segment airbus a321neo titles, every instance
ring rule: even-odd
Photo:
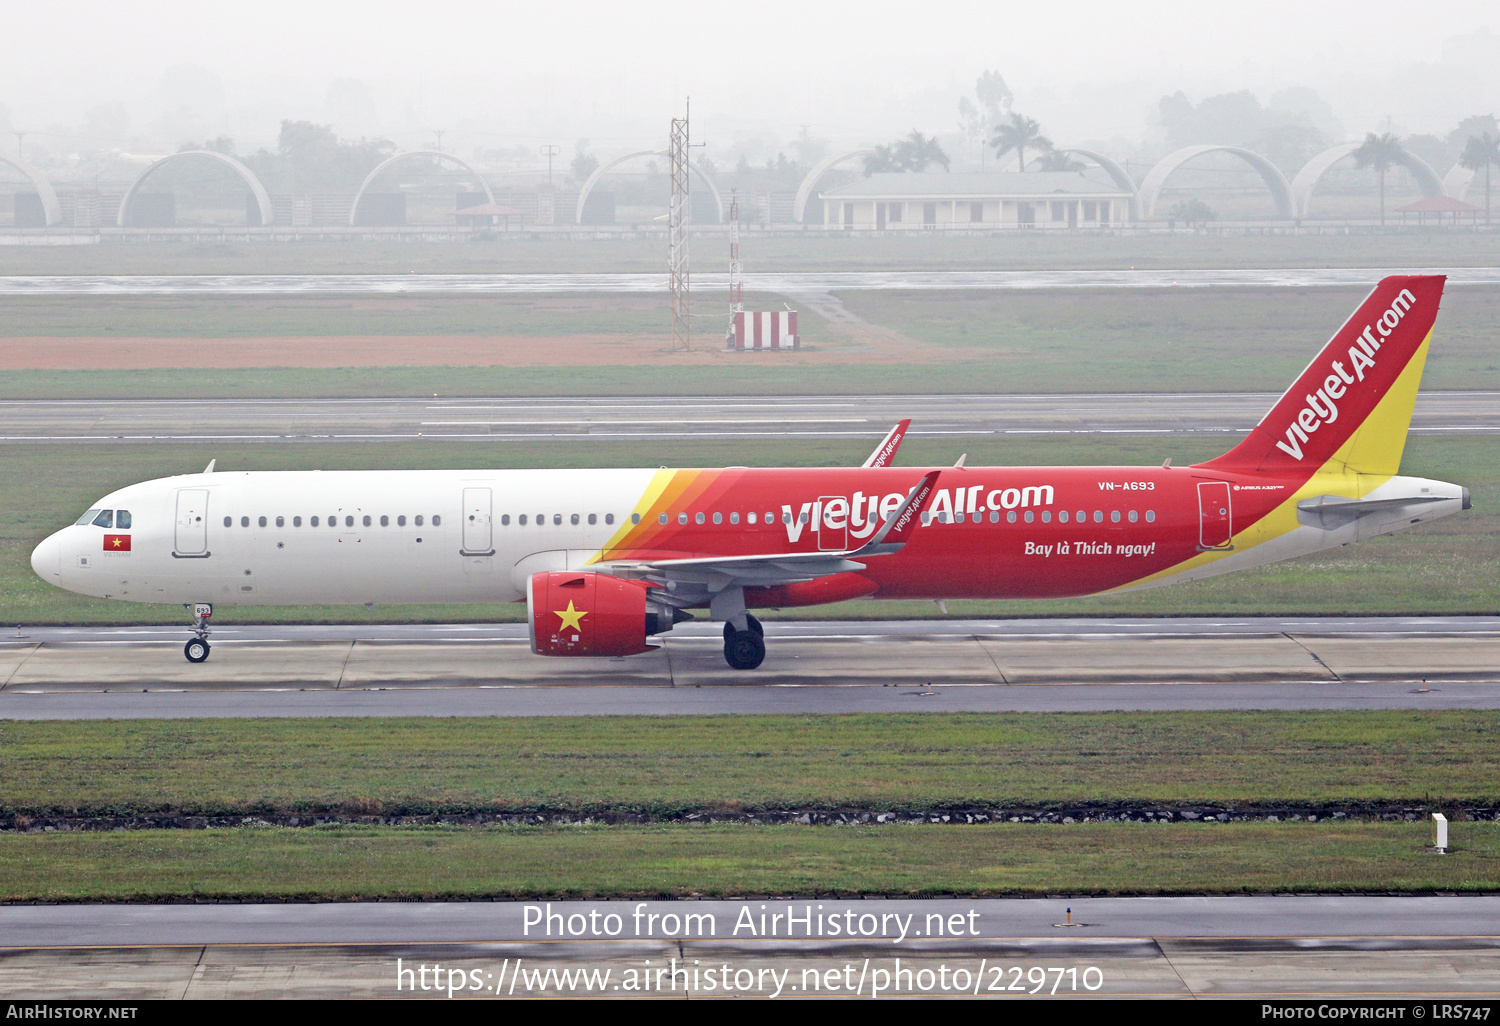
[[[650,640],[702,609],[724,625],[724,655],[731,668],[754,669],[765,657],[764,633],[750,609],[816,605],[860,598],[1011,599],[1081,596],[1201,578],[1339,546],[1469,509],[1469,490],[1456,484],[1397,475],[1445,278],[1397,275],[1381,282],[1249,435],[1224,456],[1193,466],[950,467],[912,468],[890,466],[907,423],[902,422],[860,468],[783,468],[314,472],[213,472],[149,481],[116,490],[34,549],[32,567],[47,582],[84,595],[139,602],[180,603],[194,610],[187,659],[206,660],[211,605],[527,602],[532,651],[547,656],[624,656],[651,650]]]

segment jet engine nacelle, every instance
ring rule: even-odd
[[[674,621],[673,611],[650,601],[651,584],[595,572],[556,571],[536,573],[528,579],[527,594],[531,648],[535,654],[555,656],[624,656],[652,650],[658,646],[646,644],[646,637],[670,629]]]

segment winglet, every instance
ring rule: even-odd
[[[894,511],[871,539],[851,556],[868,551],[888,541],[902,543],[908,541],[912,531],[920,521],[920,514],[932,496],[940,471],[935,470],[930,472],[914,487],[901,507]]]
[[[897,423],[861,466],[865,468],[883,468],[891,465],[902,442],[911,422],[909,418]]]
[[[216,458],[210,460],[210,461],[203,472],[205,474],[210,474],[214,472],[216,462]]]

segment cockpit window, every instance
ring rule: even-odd
[[[111,528],[113,525],[113,510],[101,510],[92,523],[103,528]]]
[[[99,515],[101,511],[97,509],[92,509],[85,512],[75,523],[75,525],[87,525],[92,523],[95,517]]]
[[[122,530],[131,528],[132,520],[130,512],[124,509],[116,511],[115,524],[116,529]]]

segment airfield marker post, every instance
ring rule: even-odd
[[[1435,811],[1432,815],[1433,831],[1433,842],[1432,847],[1435,852],[1441,854],[1446,854],[1451,852],[1448,842],[1448,821],[1445,815]]]

